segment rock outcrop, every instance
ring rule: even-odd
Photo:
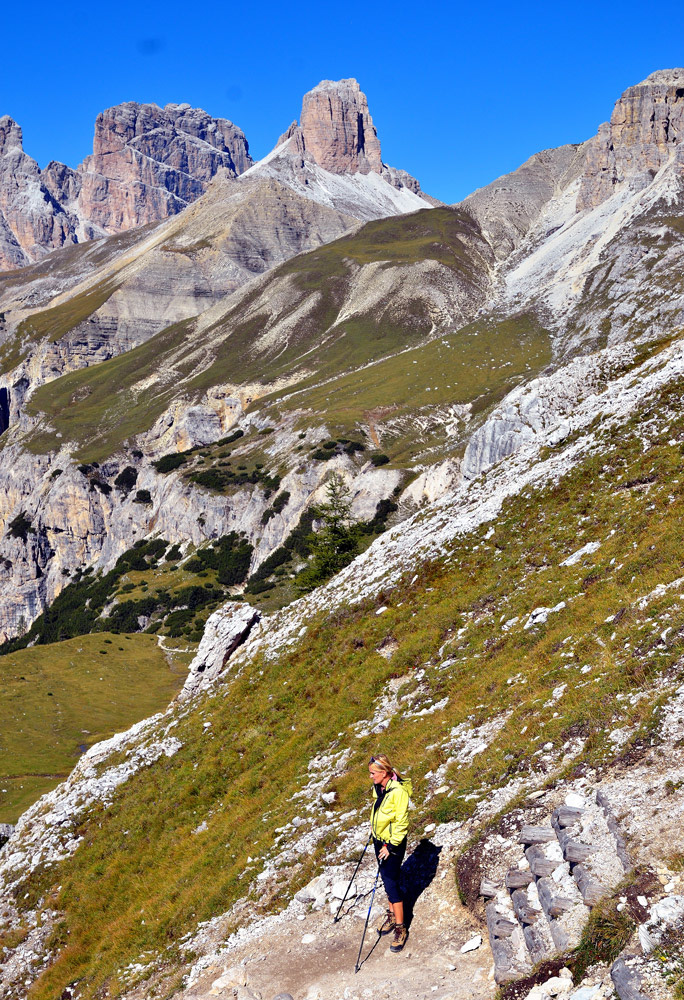
[[[303,97],[300,126],[293,132],[294,146],[301,155],[307,154],[320,166],[334,174],[382,172],[383,168],[379,139],[369,111],[366,96],[355,79],[347,79],[339,81],[324,80]]]
[[[616,104],[609,122],[600,126],[598,134],[591,143],[587,155],[587,164],[577,201],[578,210],[591,209],[602,203],[626,182],[646,187],[658,170],[671,160],[675,159],[677,172],[684,175],[684,67],[654,72],[643,82],[626,90]]]
[[[189,667],[189,672],[183,688],[179,695],[179,700],[186,700],[211,686],[223,672],[227,662],[234,652],[246,639],[261,617],[260,612],[248,603],[229,602],[208,619],[202,639],[196,655]]]
[[[513,172],[470,194],[460,205],[475,217],[489,240],[497,259],[504,259],[519,246],[552,198],[559,196],[580,174],[584,166],[586,145],[578,146],[569,144],[535,154]]]
[[[96,121],[93,153],[79,167],[76,175],[78,215],[96,230],[112,233],[158,220],[177,213],[204,193],[210,180],[223,168],[233,178],[244,172],[252,163],[246,138],[239,128],[225,118],[214,119],[205,112],[185,104],[168,104],[162,109],[156,105],[128,102],[108,109],[99,115]]]
[[[390,167],[382,161],[380,142],[369,111],[366,97],[355,78],[337,81],[324,80],[304,96],[299,125],[295,120],[279,139],[275,149],[254,167],[254,171],[276,176],[305,196],[329,203],[341,210],[364,220],[413,211],[441,203],[422,192],[418,181],[407,172]]]
[[[42,256],[49,250],[75,240],[76,221],[57,202],[44,182],[37,162],[24,152],[21,127],[11,118],[3,115],[0,119],[0,269],[10,269],[22,266]]]
[[[159,106],[129,102],[105,110],[96,121],[93,153],[75,170],[54,160],[42,172],[35,161],[23,151],[21,127],[7,115],[0,119],[0,269],[15,268],[40,259],[46,252],[66,244],[80,242],[157,221],[176,214],[203,194],[212,178],[221,170],[234,179],[252,164],[246,138],[239,128],[226,119],[216,119],[186,104]]]

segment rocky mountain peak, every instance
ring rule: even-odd
[[[296,130],[290,127],[284,138],[294,137],[298,151],[309,156],[317,164],[331,173],[338,174],[381,172],[383,168],[379,139],[369,111],[366,97],[355,78],[337,81],[323,80],[303,97],[300,125]]]
[[[126,102],[103,111],[96,119],[93,151],[76,170],[54,160],[42,172],[35,161],[23,151],[21,127],[9,116],[0,117],[0,269],[33,263],[50,250],[67,243],[80,242],[157,221],[176,214],[203,194],[211,180],[221,170],[234,179],[253,164],[244,132],[227,119],[211,117],[207,112],[184,104],[157,105]]]
[[[677,172],[684,175],[684,67],[655,71],[641,83],[628,88],[616,103],[610,121],[601,126],[588,151],[587,165],[577,202],[578,210],[592,208],[605,201],[624,182],[645,186],[660,168],[671,160],[675,160]]]
[[[5,115],[0,118],[0,155],[6,155],[12,150],[16,150],[23,151],[22,131],[20,126],[9,115]]]
[[[193,108],[188,104],[167,104],[163,109],[156,105],[126,102],[105,110],[96,119],[93,152],[78,169],[82,178],[78,198],[78,214],[106,232],[115,232],[151,222],[176,213],[203,193],[212,177],[222,168],[235,178],[252,164],[246,137],[240,129],[227,119],[214,119],[203,110]]]
[[[156,105],[127,102],[105,110],[96,118],[93,151],[93,158],[129,151],[131,161],[137,153],[180,170],[196,173],[198,180],[208,180],[216,171],[217,161],[233,175],[241,173],[251,165],[248,144],[243,131],[225,118],[214,119],[203,110],[193,108],[188,104],[167,104],[163,109]]]

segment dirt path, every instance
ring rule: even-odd
[[[463,955],[459,948],[482,930],[458,900],[451,865],[445,859],[440,864],[434,881],[417,900],[408,940],[403,952],[395,955],[389,951],[390,936],[380,937],[371,921],[358,974],[354,970],[368,905],[367,897],[335,924],[329,906],[285,919],[249,941],[222,954],[183,995],[183,1000],[206,1000],[210,997],[236,997],[246,1000],[260,993],[262,1000],[271,1000],[280,993],[288,993],[296,1000],[400,1000],[428,1000],[493,1000],[496,990],[491,974],[492,959],[486,938],[480,947]],[[375,920],[385,907],[384,895],[379,891],[373,911]],[[223,976],[226,981],[222,987],[217,981]]]

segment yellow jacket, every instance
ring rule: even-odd
[[[410,779],[404,778],[400,780],[390,779],[386,786],[385,794],[380,805],[376,808],[377,801],[374,788],[372,791],[373,801],[371,812],[371,829],[374,838],[394,846],[399,845],[407,835],[408,827],[408,811],[409,799],[412,792],[412,783]]]

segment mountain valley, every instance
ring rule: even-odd
[[[658,71],[620,97],[610,121],[588,142],[537,153],[517,170],[448,207],[429,197],[408,173],[386,166],[365,97],[355,80],[324,81],[304,97],[301,115],[257,164],[238,126],[185,105],[120,105],[97,118],[94,153],[75,172],[55,163],[42,172],[23,152],[17,123],[0,118],[0,233],[0,426],[0,689],[3,699],[0,814],[0,995],[10,1000],[237,996],[359,1000],[363,997],[511,1000],[665,1000],[684,991],[683,696],[681,514],[684,450],[684,142],[684,69]],[[397,966],[374,950],[355,977],[348,939],[363,928],[373,880],[364,867],[339,925],[331,922],[365,835],[366,759],[386,746],[414,780],[407,879],[417,888],[410,945]],[[345,492],[353,549],[323,577],[311,576],[335,483]],[[7,177],[20,177],[23,192],[9,200]]]

